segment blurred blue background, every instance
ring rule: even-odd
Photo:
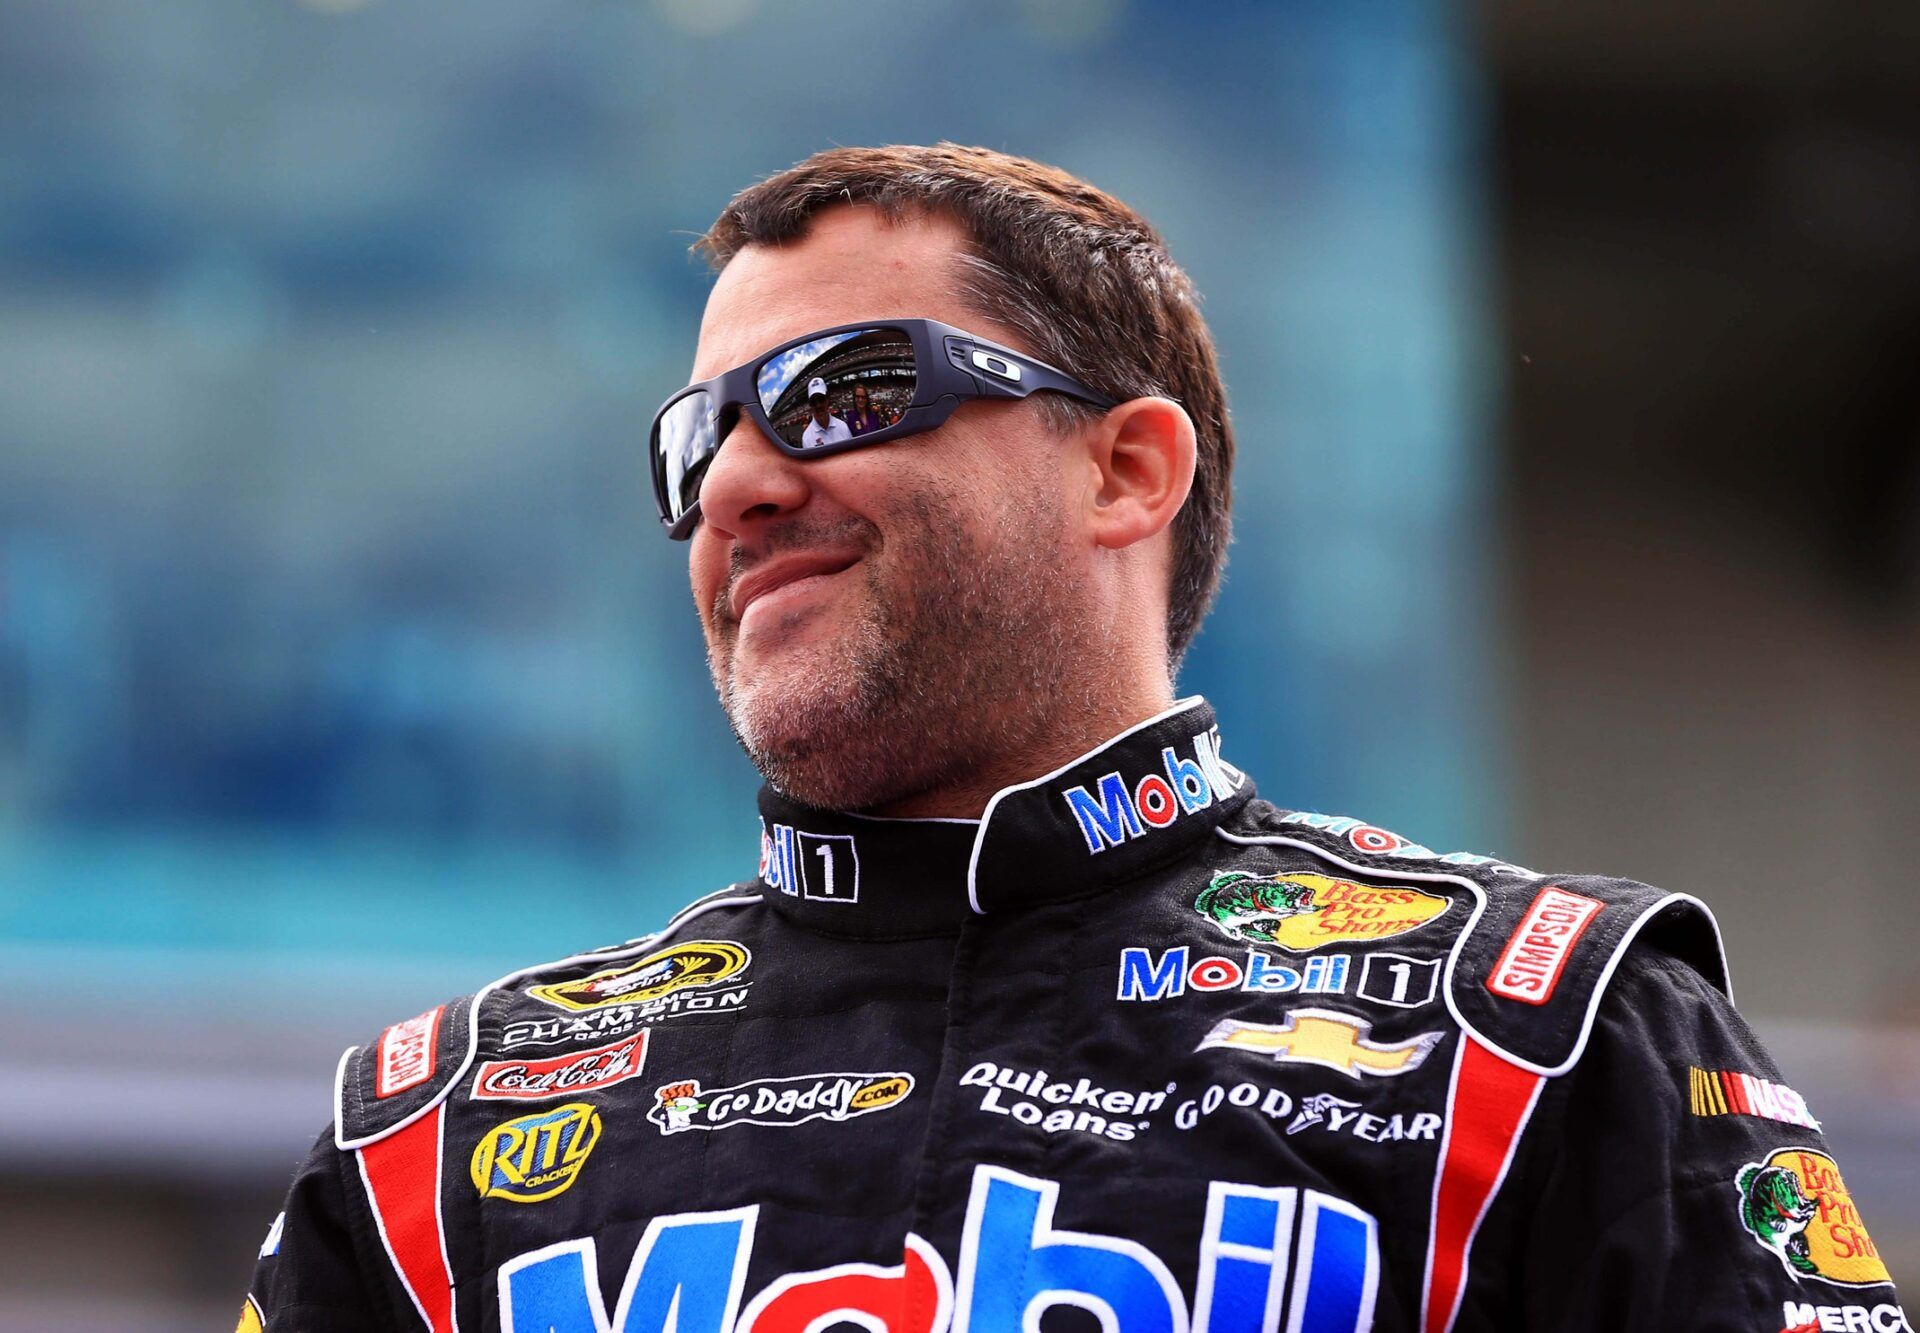
[[[752,872],[755,783],[712,700],[678,547],[659,538],[639,450],[653,403],[684,380],[708,277],[686,248],[736,189],[827,144],[955,139],[1000,146],[1084,173],[1158,221],[1208,297],[1244,442],[1233,582],[1183,681],[1216,699],[1234,755],[1278,797],[1332,802],[1463,848],[1498,843],[1485,688],[1484,398],[1477,169],[1461,109],[1470,84],[1442,11],[1416,2],[1366,12],[1225,5],[1207,19],[1095,0],[1060,6],[902,6],[891,14],[731,3],[479,6],[459,17],[427,5],[10,6],[1,20],[8,163],[0,188],[7,434],[0,640],[7,814],[0,932],[20,951],[128,951],[146,965],[333,968],[345,960],[443,954],[469,975],[647,929],[681,901]]]
[[[678,547],[660,537],[639,451],[652,407],[685,379],[708,276],[686,250],[735,190],[826,145],[958,139],[1052,161],[1125,198],[1159,225],[1207,298],[1241,442],[1233,567],[1181,683],[1216,702],[1229,754],[1281,805],[1364,816],[1432,846],[1655,879],[1720,904],[1754,1016],[1831,1129],[1895,1269],[1920,1249],[1920,1011],[1902,853],[1920,780],[1920,659],[1899,541],[1864,583],[1697,441],[1727,441],[1741,463],[1807,455],[1818,429],[1756,447],[1779,357],[1686,369],[1809,321],[1759,319],[1727,294],[1816,281],[1836,304],[1912,265],[1912,224],[1845,136],[1762,143],[1751,169],[1795,222],[1739,205],[1740,119],[1700,117],[1809,56],[1786,21],[1731,37],[1693,5],[1653,35],[1626,36],[1604,6],[1315,5],[1247,0],[919,0],[882,7],[725,0],[316,0],[12,1],[0,7],[0,999],[0,1239],[35,1277],[0,1297],[0,1328],[186,1328],[226,1314],[296,1156],[327,1118],[326,1084],[338,1047],[517,965],[646,932],[686,900],[753,872],[755,779],[713,702]],[[1660,194],[1721,162],[1716,204]],[[1786,250],[1807,231],[1828,269],[1777,255],[1740,228]],[[124,1256],[108,1280],[75,1258],[107,1247]],[[1687,396],[1715,383],[1743,413]],[[1895,159],[1904,140],[1865,110]]]

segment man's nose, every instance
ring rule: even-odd
[[[741,413],[717,451],[700,485],[701,522],[728,536],[740,537],[753,527],[794,512],[805,503],[810,493],[804,464],[778,451],[753,422]]]

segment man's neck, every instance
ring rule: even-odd
[[[1171,683],[1162,679],[1156,687],[1145,688],[1125,699],[1109,698],[1088,709],[1059,708],[1044,714],[1045,722],[1041,729],[976,766],[962,777],[862,812],[880,817],[978,819],[994,795],[1003,789],[1044,776],[1101,747],[1115,736],[1169,709],[1174,704]]]

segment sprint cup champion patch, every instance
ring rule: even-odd
[[[1813,1277],[1843,1287],[1864,1287],[1890,1283],[1890,1274],[1869,1236],[1832,1158],[1817,1150],[1796,1147],[1779,1150],[1761,1162],[1746,1164],[1735,1175],[1740,1224],[1756,1243],[1778,1257],[1786,1271],[1797,1280]]]
[[[739,976],[751,962],[751,952],[744,946],[728,941],[703,940],[667,947],[636,961],[577,980],[531,986],[527,993],[545,1002],[570,1011],[584,1011],[610,1005],[647,1003],[684,990],[712,987]]]
[[[1193,910],[1232,939],[1249,944],[1271,944],[1297,954],[1337,944],[1386,939],[1410,932],[1444,915],[1452,904],[1447,897],[1408,887],[1385,887],[1312,872],[1281,872],[1267,877],[1236,871],[1216,873],[1194,901]]]
[[[482,1199],[497,1198],[517,1203],[532,1203],[554,1197],[571,1187],[601,1136],[601,1115],[591,1104],[575,1102],[504,1122],[483,1136],[475,1148],[470,1161],[470,1177]]]
[[[834,1073],[759,1080],[703,1092],[697,1080],[685,1080],[657,1088],[657,1104],[647,1115],[665,1136],[688,1130],[712,1131],[747,1124],[786,1128],[814,1120],[842,1121],[895,1106],[913,1092],[914,1080],[908,1073]]]

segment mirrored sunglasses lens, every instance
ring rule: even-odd
[[[661,415],[656,428],[654,447],[654,465],[671,520],[679,520],[698,498],[701,480],[718,446],[717,423],[711,395],[703,390],[678,399]]]
[[[792,448],[813,449],[846,442],[895,424],[913,402],[917,381],[914,347],[910,335],[898,328],[874,327],[826,335],[788,349],[763,364],[756,378],[760,404],[779,438]]]

